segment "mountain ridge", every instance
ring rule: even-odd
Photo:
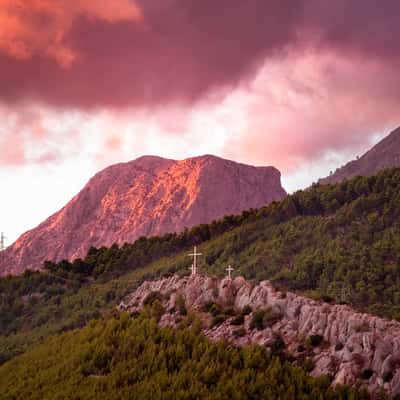
[[[375,174],[381,170],[387,168],[397,167],[400,166],[400,126],[390,133],[379,142],[360,157],[347,163],[343,166],[339,168],[332,174],[324,178],[319,179],[318,184],[330,184],[337,183],[343,180],[352,178],[358,176],[370,176]]]
[[[25,233],[3,253],[3,259],[0,263],[0,275],[21,273],[26,269],[39,269],[45,260],[56,261],[83,257],[91,247],[110,246],[114,243],[132,242],[140,236],[153,236],[168,232],[178,232],[198,224],[210,222],[227,214],[236,214],[246,209],[256,208],[285,197],[286,193],[280,184],[280,172],[274,167],[255,167],[209,155],[205,155],[178,161],[154,156],[143,156],[129,162],[112,165],[95,174],[80,192],[75,196],[59,211],[48,218],[37,227]]]

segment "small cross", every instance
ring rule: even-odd
[[[232,273],[234,270],[235,269],[230,266],[232,265],[229,265],[226,269],[226,270],[228,273],[228,279],[231,280],[232,278]]]
[[[189,254],[190,257],[193,257],[193,263],[191,268],[192,274],[192,275],[196,275],[197,273],[197,256],[201,256],[203,254],[201,253],[197,253],[197,248],[198,247],[194,246],[194,250],[192,254]]]

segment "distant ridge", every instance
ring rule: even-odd
[[[342,167],[337,169],[333,174],[325,178],[320,179],[318,183],[323,184],[330,184],[339,182],[357,176],[368,176],[373,175],[385,168],[398,167],[400,166],[400,126],[359,158],[348,163]]]
[[[208,155],[178,161],[154,156],[144,156],[130,162],[113,165],[96,174],[81,191],[61,210],[50,217],[36,228],[24,234],[11,246],[3,252],[0,264],[0,275],[18,274],[27,269],[40,269],[45,260],[57,261],[83,257],[91,246],[99,247],[132,242],[140,236],[151,236],[169,232],[181,231],[185,228],[204,223],[208,223],[227,214],[237,214],[248,208],[257,208],[285,197],[286,193],[280,183],[280,173],[275,167],[255,167]]]

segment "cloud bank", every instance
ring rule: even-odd
[[[254,77],[266,60],[311,48],[334,50],[348,56],[369,59],[386,57],[388,62],[399,62],[400,52],[397,39],[400,35],[398,20],[400,5],[398,1],[388,0],[383,4],[376,0],[362,0],[326,2],[315,0],[251,0],[244,2],[240,0],[221,0],[217,2],[210,0],[144,0],[134,3],[130,0],[104,1],[77,0],[61,3],[48,0],[1,0],[0,5],[0,68],[2,72],[2,87],[0,98],[3,102],[36,101],[58,106],[79,108],[164,105],[170,102],[193,102],[219,89],[229,89]]]
[[[155,138],[152,143],[170,141],[171,153],[181,154],[181,150],[195,141],[201,150],[212,135],[215,146],[209,149],[224,156],[277,166],[285,170],[294,170],[304,161],[318,159],[328,152],[365,146],[371,135],[399,125],[400,80],[397,73],[400,67],[399,25],[400,2],[393,0],[338,0],[334,2],[322,2],[318,0],[219,0],[121,0],[109,1],[73,0],[61,3],[48,0],[0,0],[0,100],[3,119],[0,142],[0,163],[7,165],[54,162],[76,151],[77,143],[90,136],[107,137],[103,153],[109,149],[113,160],[123,150],[127,136],[136,136],[135,142],[144,152],[150,149],[159,154],[164,150],[144,144],[150,141],[143,136]],[[67,121],[68,132],[59,121]]]

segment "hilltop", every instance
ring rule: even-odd
[[[337,169],[334,173],[327,177],[319,180],[319,184],[331,184],[335,183],[358,176],[371,176],[386,168],[400,167],[400,127],[399,127],[360,157]]]
[[[228,214],[237,214],[247,209],[260,207],[285,197],[286,193],[281,185],[279,171],[273,167],[255,167],[238,163],[213,156],[207,155],[178,161],[152,156],[144,156],[130,162],[113,165],[96,174],[78,194],[61,210],[42,223],[36,228],[24,234],[2,254],[0,261],[0,275],[18,274],[27,269],[39,270],[46,260],[52,261],[71,260],[85,256],[91,247],[111,246],[115,243],[119,244],[130,243],[143,236],[149,237],[169,232],[180,232],[185,229],[203,223],[209,223]]]

